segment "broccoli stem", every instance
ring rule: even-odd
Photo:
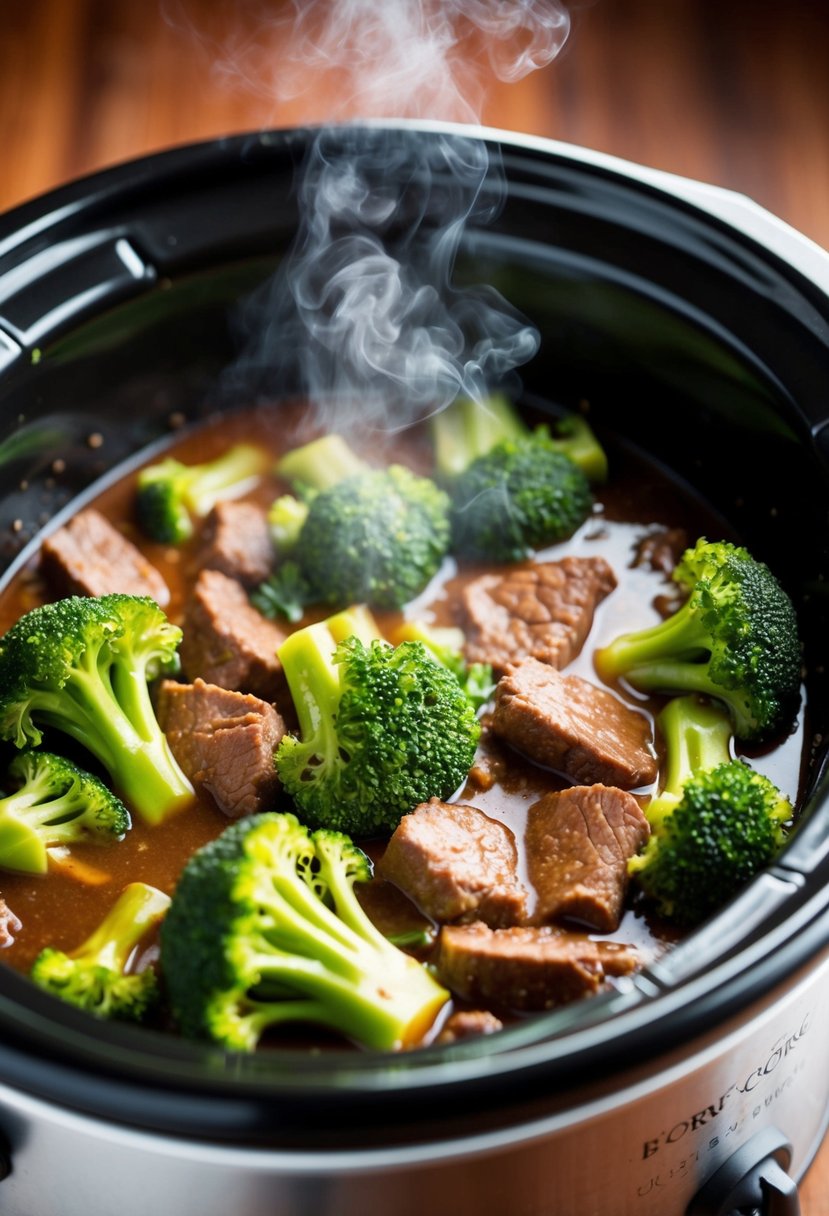
[[[262,450],[252,445],[237,444],[214,460],[195,467],[183,495],[184,501],[191,511],[199,517],[205,516],[222,496],[240,497],[253,488],[266,467],[266,458]]]
[[[501,441],[521,438],[529,434],[529,430],[508,399],[501,394],[494,394],[482,402],[467,398],[458,398],[439,413],[432,416],[430,423],[437,472],[443,480],[452,481],[460,475],[474,459],[485,454]]]
[[[293,958],[275,962],[270,955],[261,957],[261,971],[265,992],[269,981],[279,986],[287,982],[319,999],[318,1011],[315,1020],[338,1028],[344,1034],[369,1047],[381,1050],[393,1050],[417,1041],[431,1024],[437,1011],[445,1003],[446,994],[416,961],[401,953],[410,965],[402,966],[388,954],[375,960],[367,950],[362,961],[365,970],[357,983],[323,968],[314,961]],[[432,1001],[424,1002],[429,984],[434,988]],[[280,1020],[286,1020],[286,1014],[279,1008]]]
[[[606,455],[585,418],[578,414],[571,414],[556,423],[556,433],[553,439],[554,446],[566,455],[581,468],[591,483],[604,483],[608,478],[608,463]]]
[[[164,915],[170,903],[170,898],[160,890],[142,882],[133,882],[126,886],[116,902],[91,935],[76,949],[67,955],[74,960],[84,959],[113,971],[123,973],[130,959],[131,954],[142,938]]]
[[[366,472],[369,468],[368,464],[356,455],[342,436],[335,434],[328,434],[288,452],[277,462],[275,473],[287,481],[301,493],[318,492],[332,487],[350,476]]]
[[[518,442],[529,437],[532,432],[509,399],[500,394],[493,394],[483,401],[459,397],[442,411],[432,416],[430,423],[436,470],[441,479],[450,483],[458,478],[471,463],[504,441]],[[552,436],[546,424],[537,429],[548,437],[553,447],[566,455],[582,470],[590,482],[598,483],[607,480],[608,464],[606,455],[585,418],[574,412],[554,421]]]
[[[4,807],[3,813],[0,817],[0,855],[3,859],[3,868],[16,872],[31,874],[45,874],[48,869],[48,855],[46,847],[36,830],[16,815],[12,807]]]
[[[666,619],[649,628],[621,635],[596,652],[595,659],[597,670],[606,680],[624,675],[635,686],[649,689],[674,687],[669,681],[658,684],[659,675],[654,673],[676,670],[677,676],[682,682],[676,687],[693,691],[696,686],[691,682],[694,660],[704,660],[710,653],[710,635],[702,625],[699,613],[692,608],[690,601],[686,601],[679,609]],[[639,685],[640,679],[649,683]]]
[[[336,749],[333,721],[338,707],[341,694],[339,671],[333,660],[336,643],[326,622],[320,622],[289,635],[279,648],[278,654],[283,667],[298,718],[301,738],[309,738],[322,731]]]
[[[628,861],[628,874],[635,875],[649,868],[660,849],[660,829],[681,802],[685,783],[697,773],[711,770],[732,759],[730,748],[732,733],[729,717],[714,704],[708,704],[694,695],[673,698],[658,715],[657,723],[665,743],[664,777],[661,791],[651,799],[645,811],[652,833],[643,850]]]
[[[680,795],[687,780],[696,772],[709,770],[733,758],[730,752],[731,726],[728,717],[715,707],[692,696],[673,698],[659,715],[657,721],[665,741],[666,759],[663,794]]]
[[[275,499],[268,511],[268,524],[272,544],[280,556],[284,557],[295,549],[309,510],[308,504],[292,495],[286,494]]]
[[[154,826],[168,816],[191,805],[194,797],[193,787],[178,766],[164,736],[156,726],[147,684],[140,672],[130,677],[115,677],[117,691],[109,677],[102,677],[96,664],[97,652],[91,647],[81,666],[72,671],[61,692],[37,691],[30,700],[31,709],[36,709],[43,724],[67,733],[91,752],[105,767],[124,798],[146,822]],[[119,700],[119,693],[123,696],[130,713],[135,714],[136,728]],[[74,713],[67,713],[66,698],[71,700]]]
[[[330,632],[335,646],[351,637],[355,637],[367,647],[374,640],[382,640],[382,635],[374,615],[366,605],[356,605],[330,616],[325,622]]]
[[[255,888],[256,902],[264,914],[259,926],[260,942],[251,942],[247,962],[259,977],[252,990],[267,1001],[270,987],[296,989],[319,1004],[313,1020],[337,1025],[343,1032],[371,1046],[390,1049],[417,1038],[445,999],[445,994],[417,962],[392,947],[361,911],[343,864],[331,863],[323,841],[318,844],[319,880],[334,903],[335,912],[296,871],[277,856],[272,858],[271,879]],[[280,1022],[296,1016],[296,1009],[285,1010],[279,1001],[267,1005],[267,1013],[278,1013]],[[425,1011],[424,999],[433,996]]]

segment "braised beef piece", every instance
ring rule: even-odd
[[[216,570],[202,570],[186,603],[180,656],[184,672],[189,680],[200,677],[207,682],[233,690],[251,693],[275,703],[284,692],[285,682],[282,666],[275,653],[284,640],[286,634],[273,622],[254,609],[241,583]]]
[[[646,566],[657,572],[670,577],[689,544],[688,534],[683,528],[660,528],[645,535],[639,542],[636,548],[633,566]]]
[[[577,919],[602,932],[612,932],[619,928],[628,881],[626,862],[642,848],[650,833],[648,822],[637,801],[631,794],[616,788],[594,783],[590,786],[575,786],[546,795],[529,808],[525,838],[528,874],[537,896],[533,919],[539,925],[560,918]]]
[[[444,1045],[481,1035],[491,1034],[503,1028],[503,1022],[488,1010],[460,1010],[451,1014],[435,1039],[436,1044]]]
[[[22,924],[18,917],[13,913],[6,903],[4,898],[0,895],[0,949],[14,945],[15,935],[22,929]]]
[[[563,676],[548,664],[529,658],[511,667],[495,687],[492,729],[525,756],[564,775],[575,784],[603,783],[629,789],[654,782],[657,770],[657,762],[652,743],[652,730],[648,716],[629,707],[612,694],[577,676]]]
[[[476,919],[493,926],[515,924],[525,920],[527,894],[516,876],[517,854],[514,836],[506,826],[476,808],[461,804],[448,804],[434,798],[403,817],[388,843],[378,869],[380,875],[400,888],[423,913],[438,922]]]
[[[270,575],[274,562],[274,552],[265,510],[257,504],[245,501],[228,500],[217,503],[208,514],[204,522],[197,559],[197,568],[218,570],[248,587],[255,587]]]
[[[254,696],[225,689],[197,679],[191,684],[181,684],[168,680],[162,682],[158,691],[157,714],[176,760],[195,786],[210,794],[221,811],[233,819],[270,808],[279,787],[273,755],[285,731],[283,720],[273,706]]]
[[[613,570],[603,558],[566,557],[560,561],[529,565],[499,573],[488,573],[469,583],[463,593],[466,640],[465,652],[468,661],[490,663],[498,674],[513,662],[530,655],[561,670],[578,655],[591,628],[596,607],[617,585]]]
[[[40,556],[40,571],[54,591],[61,595],[99,596],[115,593],[149,596],[163,607],[170,601],[170,592],[161,574],[144,556],[137,547],[94,508],[87,508],[76,515],[63,527],[44,540]]]
[[[633,947],[621,943],[592,940],[586,936],[551,927],[515,927],[494,930],[479,922],[468,925],[445,926],[440,933],[437,968],[442,984],[467,1001],[522,1011],[544,1010],[597,991],[608,976],[627,975],[635,969],[639,960]]]

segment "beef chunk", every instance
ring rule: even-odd
[[[687,532],[679,528],[660,528],[645,535],[639,542],[636,548],[633,565],[647,567],[670,578],[684,551],[688,548],[689,540]]]
[[[530,658],[511,667],[496,685],[492,725],[494,731],[527,757],[564,775],[575,784],[602,783],[628,789],[653,782],[657,769],[650,722],[647,716],[627,706],[612,694],[576,676],[563,676],[549,665]]]
[[[8,906],[4,898],[0,895],[0,949],[11,946],[14,942],[15,936],[22,928],[21,922]]]
[[[435,798],[404,816],[389,841],[378,870],[381,876],[397,885],[425,914],[438,922],[476,919],[494,927],[524,922],[526,914],[526,892],[516,877],[517,852],[513,833],[505,826],[472,806],[447,804]]]
[[[198,679],[187,685],[168,680],[160,685],[157,707],[158,717],[176,759],[193,784],[211,794],[221,811],[234,818],[267,809],[273,801],[279,785],[274,763],[274,752],[284,734],[284,723],[273,706],[253,696],[221,688]]]
[[[507,572],[486,574],[468,584],[463,593],[463,606],[466,619],[466,656],[469,662],[490,663],[498,674],[510,664],[529,655],[561,670],[578,655],[591,628],[596,606],[616,587],[616,577],[604,558],[567,557],[560,561],[524,566]]]
[[[244,501],[227,500],[217,503],[205,519],[197,561],[199,568],[217,570],[249,587],[256,586],[268,577],[273,567],[274,553],[265,510],[256,504]]]
[[[529,877],[538,897],[533,920],[540,924],[561,917],[578,919],[600,931],[613,932],[619,927],[627,884],[627,860],[637,853],[649,836],[649,825],[636,799],[624,790],[597,784],[590,786],[577,786],[548,794],[529,808],[525,839]]]
[[[170,592],[162,576],[133,543],[119,531],[95,508],[87,508],[72,518],[69,523],[44,540],[41,550],[40,567],[43,576],[56,591],[63,595],[99,596],[115,593],[149,596],[163,607],[169,602]]]
[[[590,940],[587,936],[549,927],[517,927],[493,930],[479,922],[469,925],[444,927],[441,932],[437,968],[441,981],[455,993],[466,1000],[524,1011],[542,1010],[596,992],[608,976],[627,975],[636,968],[638,960],[632,947],[620,943]]]
[[[229,689],[250,693],[269,701],[277,701],[284,688],[284,674],[276,653],[285,636],[283,631],[254,608],[240,583],[217,570],[202,570],[186,605],[180,654],[182,665],[188,679],[193,680],[198,676],[207,682]]]
[[[437,1044],[448,1044],[474,1037],[493,1033],[503,1028],[503,1023],[492,1012],[481,1010],[460,1010],[451,1014],[436,1039]]]

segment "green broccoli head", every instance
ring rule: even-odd
[[[730,722],[726,711],[689,696],[672,700],[657,719],[665,739],[667,771],[664,788],[645,811],[653,831],[643,851],[629,863],[629,871],[663,916],[685,926],[695,926],[734,896],[756,873],[774,859],[785,839],[784,824],[792,817],[792,806],[767,777],[730,755]]]
[[[464,656],[465,636],[461,629],[451,626],[437,626],[421,620],[413,619],[404,621],[390,635],[395,643],[406,641],[421,641],[432,656],[453,672],[474,708],[478,710],[491,699],[495,686],[492,665],[484,663],[467,663]]]
[[[606,678],[624,677],[633,687],[644,691],[695,692],[718,698],[729,707],[737,736],[746,740],[763,740],[782,728],[794,714],[800,695],[800,648],[796,615],[791,600],[767,566],[753,558],[746,549],[726,542],[709,542],[703,538],[684,554],[674,572],[674,579],[690,593],[680,610],[654,627],[621,636],[596,654],[597,669]]]
[[[0,868],[31,873],[45,873],[48,868],[48,848],[80,843],[109,844],[121,840],[131,825],[129,813],[123,803],[97,778],[63,757],[44,751],[23,751],[11,761],[8,774],[15,791],[0,799]]]
[[[38,607],[21,617],[0,641],[0,736],[22,747],[41,743],[43,727],[69,734],[100,761],[131,808],[152,824],[193,802],[193,789],[174,759],[156,719],[147,683],[162,673],[178,670],[177,647],[182,634],[151,598],[116,594],[99,597],[71,597]]]
[[[314,826],[328,826],[360,836],[393,831],[402,815],[430,797],[448,798],[463,782],[473,761],[481,729],[472,704],[454,674],[432,656],[421,642],[403,642],[395,648],[379,640],[366,645],[354,636],[336,646],[324,621],[291,634],[279,651],[298,716],[301,736],[285,735],[276,753],[276,766],[285,790],[292,796],[304,819]]]
[[[127,885],[100,925],[76,950],[66,952],[47,946],[36,958],[31,970],[31,977],[36,984],[53,995],[98,1017],[118,1020],[141,1021],[159,1000],[159,987],[155,971],[151,967],[139,972],[130,972],[129,967],[135,948],[146,934],[161,922],[170,904],[170,899],[165,893],[141,881]]]
[[[514,404],[502,394],[494,393],[480,401],[460,396],[429,418],[437,477],[444,483],[451,484],[476,460],[504,441],[521,442],[530,438],[533,432],[518,412]],[[535,434],[544,437],[550,446],[566,455],[581,468],[590,482],[603,482],[607,476],[607,457],[584,415],[569,412],[537,428]]]
[[[293,555],[315,601],[338,604],[365,602],[380,608],[398,608],[416,596],[437,571],[449,545],[448,497],[430,479],[418,476],[402,466],[394,465],[384,470],[375,470],[349,477],[313,497]]]
[[[191,857],[181,876],[161,932],[161,969],[171,1007],[180,1029],[186,1036],[211,1039],[234,1051],[253,1051],[267,1029],[292,1021],[324,1026],[366,1047],[389,1050],[416,1043],[449,996],[416,961],[390,944],[369,920],[354,894],[354,885],[371,877],[371,863],[349,838],[332,831],[309,832],[291,813],[267,813],[237,821]]]
[[[592,495],[586,475],[567,455],[557,449],[543,427],[524,438],[502,441],[471,463],[453,484],[451,518],[453,550],[467,558],[505,562],[522,560],[539,548],[569,538],[584,521],[592,509]]]
[[[167,544],[178,545],[189,539],[194,531],[194,519],[202,519],[220,499],[237,497],[251,489],[267,468],[268,460],[263,450],[251,445],[239,443],[235,445],[214,460],[189,466],[170,456],[139,471],[136,486],[136,511],[140,527],[150,539]]]

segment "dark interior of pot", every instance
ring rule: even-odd
[[[438,1086],[447,1120],[495,1093],[501,1109],[676,1042],[744,1005],[806,960],[826,939],[826,901],[819,893],[828,874],[829,807],[823,794],[821,740],[829,727],[822,660],[827,621],[825,580],[829,565],[825,371],[829,354],[829,300],[811,283],[753,239],[661,191],[553,148],[502,148],[508,195],[495,221],[466,228],[456,280],[491,283],[539,328],[541,351],[521,371],[524,402],[541,409],[587,401],[597,433],[641,447],[710,503],[755,555],[769,563],[792,596],[803,627],[808,733],[815,742],[804,781],[805,808],[800,829],[772,872],[761,875],[726,912],[640,976],[579,1008],[567,1007],[502,1031],[495,1040],[428,1049],[393,1060],[356,1055],[302,1061],[279,1052],[228,1062],[221,1052],[123,1028],[97,1025],[47,999],[17,974],[0,972],[1,1050],[5,1079],[57,1099],[137,1123],[253,1140],[262,1135],[288,1144],[312,1124],[318,1137],[337,1125],[341,1103],[359,1104],[361,1128],[377,1123],[395,1137],[432,1103]],[[191,421],[297,387],[270,383],[265,367],[243,381],[226,375],[236,356],[238,304],[273,273],[298,227],[294,175],[309,135],[301,131],[235,139],[173,151],[84,181],[0,219],[0,531],[3,563],[12,574],[40,529],[102,476],[170,434],[171,422]],[[276,1112],[275,1095],[291,1097],[291,1125]]]

